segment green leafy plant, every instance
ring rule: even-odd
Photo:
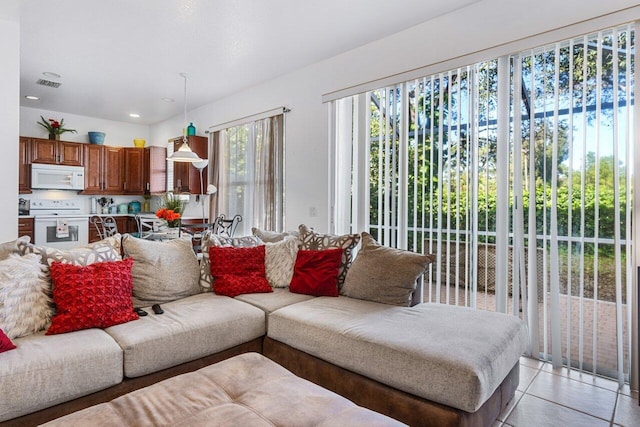
[[[54,135],[59,135],[66,132],[77,133],[77,131],[73,129],[64,128],[64,121],[63,117],[59,122],[53,119],[48,119],[48,122],[42,115],[40,121],[36,123],[45,129],[46,129],[49,134]]]

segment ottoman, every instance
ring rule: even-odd
[[[336,394],[294,375],[274,362],[257,353],[246,353],[199,370],[174,377],[117,398],[107,403],[100,404],[49,422],[45,426],[129,426],[184,425],[293,426],[400,426],[404,424],[370,410],[363,408]]]

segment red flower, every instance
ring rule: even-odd
[[[51,127],[55,129],[61,128],[60,127],[60,123],[57,121],[53,119],[49,119],[49,120],[51,123]]]

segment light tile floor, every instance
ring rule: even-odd
[[[619,389],[618,384],[614,381],[564,368],[560,369],[553,369],[551,364],[524,357],[520,361],[520,382],[513,400],[494,423],[493,427],[529,427],[560,426],[564,427],[581,426],[618,426],[635,427],[640,426],[640,409],[637,392],[631,392],[627,384]]]

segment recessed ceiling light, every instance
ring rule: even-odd
[[[140,116],[139,114],[135,113],[130,113],[129,116],[133,118],[139,118]]]
[[[24,97],[27,99],[32,100],[37,100],[41,99],[37,96],[28,95]]]
[[[61,75],[58,74],[53,72],[43,72],[42,74],[47,77],[56,78],[61,78]]]
[[[171,103],[169,102],[174,102],[174,99],[169,97],[165,97],[161,99],[165,102]]]

